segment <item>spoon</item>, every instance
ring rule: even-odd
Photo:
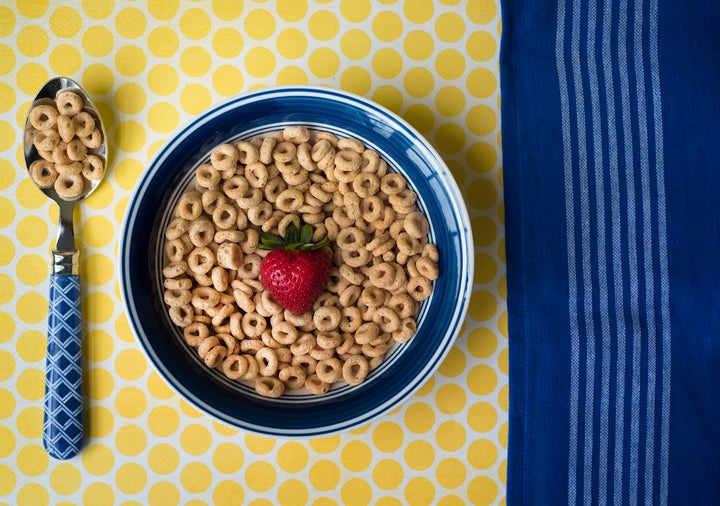
[[[83,439],[82,354],[82,330],[78,252],[75,242],[73,215],[75,206],[99,185],[104,174],[107,157],[106,136],[99,113],[83,89],[74,81],[65,77],[57,77],[48,81],[36,95],[26,120],[24,134],[24,155],[27,168],[36,185],[59,206],[59,228],[55,247],[52,252],[52,270],[49,287],[49,306],[43,432],[43,445],[50,456],[57,459],[69,459],[79,452]]]

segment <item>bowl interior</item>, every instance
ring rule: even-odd
[[[228,424],[253,432],[280,437],[317,436],[345,431],[364,424],[392,409],[418,389],[432,375],[451,348],[467,309],[473,274],[472,240],[467,212],[456,184],[442,160],[420,135],[401,119],[378,105],[357,96],[327,88],[303,87],[282,87],[262,90],[242,95],[211,108],[180,130],[161,147],[138,184],[128,206],[120,249],[121,289],[130,324],[147,356],[170,386],[197,408]],[[417,334],[408,342],[395,347],[384,363],[359,386],[342,385],[321,396],[293,394],[274,399],[259,397],[251,387],[228,379],[220,372],[210,371],[182,339],[182,333],[169,320],[162,296],[163,233],[176,203],[193,179],[195,167],[209,159],[210,151],[220,143],[254,137],[297,124],[361,140],[367,146],[378,151],[394,171],[404,174],[419,197],[418,202],[430,222],[430,237],[439,247],[441,276],[435,281],[432,295],[421,304]]]

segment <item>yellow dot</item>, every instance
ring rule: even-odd
[[[92,406],[87,410],[88,414],[86,418],[88,422],[86,426],[88,435],[94,438],[100,438],[105,437],[110,434],[114,427],[114,416],[112,411],[102,406]]]
[[[301,67],[291,65],[282,68],[278,73],[276,79],[276,84],[280,85],[287,84],[307,84],[309,81],[306,72]]]
[[[153,444],[148,453],[148,464],[150,469],[157,474],[166,475],[175,471],[179,465],[180,459],[178,451],[173,445],[165,443]]]
[[[11,416],[15,409],[15,403],[16,403],[14,394],[8,390],[0,387],[0,419],[5,419]]]
[[[470,482],[467,489],[469,498],[470,497],[473,505],[487,505],[491,504],[496,500],[498,492],[498,487],[496,483],[492,478],[485,476],[475,476]]]
[[[119,11],[115,18],[115,28],[118,34],[127,39],[135,39],[139,37],[144,33],[147,26],[147,20],[143,12],[136,8],[132,7],[128,7]]]
[[[68,463],[60,463],[50,472],[50,485],[54,491],[62,495],[69,495],[74,493],[80,488],[82,481],[82,475],[79,469],[74,464]]]
[[[10,494],[15,487],[16,481],[16,475],[14,470],[10,467],[0,463],[0,495],[6,496]]]
[[[498,265],[494,257],[485,253],[477,253],[475,256],[475,260],[474,281],[479,284],[488,284],[494,280],[498,271]]]
[[[298,472],[305,468],[308,462],[308,452],[305,446],[296,441],[291,441],[283,444],[278,450],[277,459],[278,464],[285,472],[292,473]]]
[[[243,504],[244,498],[244,491],[242,485],[233,480],[225,480],[225,481],[218,482],[213,491],[212,497],[215,504],[219,504],[231,506],[232,505],[239,505]]]
[[[469,313],[472,318],[478,321],[484,322],[489,320],[496,314],[498,307],[496,296],[491,292],[484,290],[477,290],[472,293]]]
[[[274,447],[276,443],[275,439],[263,436],[252,434],[247,434],[245,437],[245,445],[247,449],[253,453],[258,454],[266,454],[270,452]]]
[[[463,410],[465,406],[467,397],[465,391],[459,385],[452,383],[448,383],[439,388],[436,395],[436,403],[441,412],[448,414],[456,414]]]
[[[143,376],[147,368],[147,362],[144,355],[138,349],[127,349],[120,352],[117,356],[115,362],[115,369],[119,376],[124,379],[129,381],[137,379]]]
[[[275,43],[279,53],[284,57],[290,59],[298,59],[307,52],[308,42],[306,35],[300,30],[296,28],[288,28],[280,32]]]
[[[17,315],[23,322],[33,324],[43,321],[47,317],[48,303],[45,297],[36,292],[28,292],[17,298],[16,309]]]
[[[372,66],[373,70],[378,77],[385,79],[391,79],[399,75],[402,70],[403,64],[402,55],[394,49],[389,47],[385,47],[378,50],[374,55],[372,59]],[[424,79],[424,85],[427,85],[427,79]]]
[[[120,149],[130,152],[135,152],[139,150],[144,146],[146,139],[146,133],[142,124],[133,120],[127,120],[120,123],[115,133],[115,141]]]
[[[213,427],[218,434],[224,436],[237,436],[240,431],[236,428],[231,426],[224,423],[219,422],[216,420],[212,420]]]
[[[146,57],[144,51],[139,47],[132,45],[126,45],[117,50],[115,57],[115,64],[118,71],[123,75],[129,77],[134,77],[142,73],[146,66]]]
[[[401,427],[393,422],[388,421],[379,423],[373,432],[372,439],[377,449],[383,452],[392,452],[399,449],[403,442],[403,432]]]
[[[180,28],[184,35],[193,40],[198,40],[207,36],[211,30],[211,20],[207,13],[202,8],[190,8],[180,17]]]
[[[15,294],[15,284],[12,278],[4,273],[0,273],[0,304],[6,304],[10,302],[13,298]]]
[[[466,102],[464,92],[459,88],[455,86],[445,86],[438,91],[435,98],[435,105],[438,111],[446,116],[456,116],[463,112]]]
[[[435,60],[435,69],[439,76],[447,80],[453,80],[459,78],[463,73],[465,69],[465,62],[463,54],[456,50],[451,48],[447,48],[439,52]]]
[[[140,464],[133,462],[129,462],[120,466],[115,475],[115,482],[119,490],[126,494],[136,494],[142,491],[146,485],[147,481],[147,472]]]
[[[338,446],[340,442],[340,437],[336,435],[337,436],[329,436],[318,438],[314,438],[309,440],[310,445],[315,451],[319,453],[326,454],[333,452]]]
[[[374,17],[372,24],[372,32],[378,39],[384,42],[390,42],[396,40],[402,34],[403,26],[402,20],[394,11],[381,11]]]
[[[116,91],[114,97],[114,101],[119,111],[129,115],[138,113],[145,107],[147,100],[146,92],[140,85],[133,83],[126,83],[119,86]]]
[[[9,225],[13,222],[15,215],[15,211],[13,203],[8,199],[4,197],[0,196],[0,227],[5,227]]]
[[[103,247],[110,243],[114,235],[114,228],[112,222],[108,219],[102,216],[90,216],[81,227],[82,234],[82,238],[84,242],[93,247]]]
[[[255,77],[266,77],[274,71],[276,63],[274,54],[268,49],[262,46],[255,46],[248,51],[245,57],[245,66],[249,74]]]
[[[148,426],[151,432],[157,436],[169,436],[177,431],[179,424],[179,415],[176,410],[168,406],[161,406],[163,405],[153,408],[148,417]]]
[[[41,218],[32,215],[30,216],[26,216],[19,221],[16,229],[17,237],[21,244],[30,248],[35,248],[43,244],[48,239],[48,227],[46,222]],[[14,210],[11,215],[14,214]]]
[[[254,9],[248,13],[244,24],[245,32],[247,35],[256,40],[265,40],[272,36],[276,27],[275,19],[272,13],[265,9]]]
[[[467,453],[467,460],[470,465],[477,469],[482,470],[488,469],[495,464],[498,456],[498,451],[494,444],[490,441],[486,439],[476,439],[469,445]]]
[[[505,422],[499,427],[498,432],[498,440],[501,445],[505,448],[507,448],[508,436],[508,431],[509,429],[508,422]]]
[[[435,420],[435,416],[432,407],[426,403],[422,402],[414,402],[407,407],[404,416],[404,422],[406,427],[413,432],[419,434],[428,432],[433,427]]]
[[[16,42],[18,50],[24,55],[28,57],[36,57],[45,53],[49,45],[49,38],[47,32],[42,27],[35,25],[29,25],[22,28],[18,33],[16,37]]]
[[[465,130],[456,123],[446,123],[439,126],[435,135],[435,139],[438,149],[447,153],[455,153],[462,150],[465,144],[466,136]]]
[[[180,476],[180,481],[182,485],[188,492],[195,493],[201,493],[208,489],[212,481],[212,471],[203,462],[191,462],[182,469]]]
[[[440,425],[435,433],[437,445],[442,449],[449,452],[459,450],[465,444],[466,436],[466,429],[462,424],[455,420],[447,420]]]
[[[244,453],[240,446],[231,442],[226,442],[218,445],[213,454],[212,462],[215,468],[222,473],[227,474],[232,474],[238,471],[242,466],[244,462]],[[279,453],[278,457],[278,461],[283,469],[284,469]]]
[[[42,398],[44,394],[45,382],[45,377],[44,372],[38,369],[30,368],[21,372],[16,379],[16,387],[18,392],[21,397],[27,400],[37,400]]]
[[[114,455],[111,449],[107,446],[103,444],[92,444],[83,449],[82,456],[83,465],[88,472],[96,476],[101,476],[107,474],[112,470],[114,463]]]
[[[8,265],[13,259],[15,255],[15,246],[14,242],[10,240],[7,236],[0,235],[0,266]]]
[[[468,56],[477,61],[485,62],[489,60],[495,56],[497,52],[497,41],[491,34],[485,31],[476,31],[471,33],[467,40],[466,47]]]
[[[263,492],[269,490],[275,485],[277,476],[274,467],[266,461],[259,460],[250,463],[245,472],[245,482],[250,489],[257,492]]]
[[[82,82],[85,88],[88,93],[98,95],[103,95],[109,92],[114,86],[114,73],[108,66],[100,64],[93,64],[88,66],[83,74]],[[100,111],[103,122],[107,129],[111,124],[112,114],[108,114],[111,110],[103,105],[103,101],[96,101],[96,105]]]
[[[87,376],[87,388],[88,396],[92,399],[99,400],[107,398],[111,394],[114,387],[114,380],[112,375],[107,371],[97,367],[89,370]]]
[[[343,53],[346,56],[352,60],[359,60],[366,57],[369,54],[372,47],[372,41],[365,31],[356,28],[347,31],[340,40],[340,49]]]
[[[445,376],[450,377],[455,377],[460,375],[464,371],[466,364],[466,357],[462,350],[456,347],[453,347],[439,368],[439,372]]]
[[[433,391],[435,384],[435,377],[431,376],[416,393],[415,395],[418,396],[422,396],[427,395]]]
[[[408,19],[414,23],[420,24],[425,23],[430,20],[433,14],[434,10],[433,0],[405,0],[403,7],[403,12]]]
[[[183,430],[180,436],[180,443],[183,449],[190,455],[200,455],[208,451],[212,443],[212,436],[209,430],[203,426],[198,424],[191,424]]]
[[[308,477],[313,487],[321,491],[327,491],[333,489],[338,485],[340,478],[340,470],[336,464],[329,460],[322,459],[315,462],[311,468],[310,468]]]
[[[46,204],[48,200],[46,196],[38,189],[30,178],[26,178],[19,182],[16,188],[16,192],[17,202],[23,207],[27,209],[37,209]]]
[[[116,165],[114,172],[115,180],[122,189],[127,190],[133,189],[139,177],[143,170],[143,166],[138,160],[131,158],[125,158]]]
[[[127,318],[124,313],[118,316],[115,323],[115,331],[117,336],[121,339],[126,342],[135,342],[135,339],[131,329],[130,328]]]
[[[335,51],[326,47],[319,47],[310,54],[308,61],[310,71],[316,76],[320,78],[329,78],[334,76],[337,74],[340,64],[339,57]]]
[[[117,432],[115,438],[115,445],[119,452],[127,456],[135,456],[141,453],[145,448],[147,444],[147,438],[146,431],[138,425],[129,424],[121,427]]]
[[[14,128],[8,123],[4,121],[0,121],[0,151],[4,151],[8,150],[12,146],[15,141],[15,135]]]
[[[106,255],[98,254],[90,254],[81,264],[81,274],[84,280],[93,285],[97,286],[102,285],[110,281],[114,273],[114,264]]]
[[[14,432],[8,428],[0,426],[0,457],[5,458],[9,456],[14,450],[16,446],[16,441]]]
[[[152,16],[159,20],[168,20],[172,18],[177,14],[179,7],[179,0],[149,0],[147,4],[150,12]]]
[[[498,317],[497,326],[498,326],[498,330],[507,340],[508,334],[508,320],[507,322],[508,316],[507,311],[503,311]]]
[[[494,333],[489,329],[482,327],[474,328],[468,335],[467,342],[467,347],[471,354],[478,358],[486,358],[491,356],[495,351],[497,347],[497,339]]]
[[[438,483],[443,487],[449,489],[454,489],[460,487],[465,481],[467,474],[465,464],[457,458],[450,457],[442,460],[438,464],[435,474]]]
[[[456,42],[463,37],[465,30],[465,23],[462,17],[456,13],[452,12],[447,12],[439,15],[435,22],[435,32],[441,41],[451,43]]]
[[[15,96],[15,91],[8,85],[4,83],[0,83],[0,112],[9,112],[14,105],[16,97]],[[4,176],[2,179],[7,178],[11,178],[12,174]],[[3,166],[9,163],[4,159]]]
[[[488,98],[497,90],[497,79],[494,73],[487,69],[483,68],[476,68],[469,73],[466,81],[467,87],[467,91],[473,96],[477,98]]]
[[[180,493],[178,489],[174,484],[167,481],[159,481],[151,486],[148,493],[149,506],[159,506],[169,504],[175,505],[180,504]]]
[[[168,27],[162,26],[154,29],[149,33],[147,41],[147,47],[153,55],[159,58],[166,58],[175,54],[179,47],[179,38],[176,32],[172,29]]]
[[[7,313],[0,310],[0,342],[5,342],[10,341],[14,337],[16,326],[14,318]]]
[[[435,456],[435,449],[431,443],[423,439],[418,439],[410,442],[407,446],[404,453],[404,462],[412,469],[418,471],[422,471],[429,468],[434,464]]]
[[[108,359],[112,354],[114,347],[114,337],[102,329],[93,329],[87,332],[87,337],[84,341],[84,347],[83,352],[85,357],[94,362],[101,362]]]
[[[10,47],[0,43],[0,75],[5,75],[15,68],[16,60],[15,51]],[[38,84],[38,87],[33,86],[33,89],[24,90],[31,94],[36,93],[40,86],[42,86],[43,81]],[[19,72],[17,77],[22,77]],[[19,83],[23,83],[23,81],[18,81]]]
[[[170,133],[179,125],[179,114],[176,108],[172,105],[166,102],[158,102],[151,106],[148,112],[148,124],[153,131],[161,133]]]
[[[477,432],[488,432],[494,428],[497,422],[497,413],[495,408],[488,402],[477,402],[468,408],[467,421],[470,428]]]
[[[50,500],[48,492],[45,487],[37,483],[32,482],[24,485],[19,489],[17,496],[17,504],[31,504],[46,505],[50,504]]]
[[[341,461],[345,468],[352,472],[357,472],[362,471],[368,468],[372,460],[372,451],[366,443],[360,440],[354,440],[356,441],[351,441],[344,446],[341,452]]]
[[[340,84],[342,89],[361,95],[365,95],[371,87],[372,79],[370,75],[366,69],[358,66],[351,66],[344,70],[340,78]]]
[[[498,196],[498,192],[493,183],[486,179],[477,179],[470,183],[468,191],[468,203],[474,208],[483,210],[488,209],[495,205]]]
[[[350,506],[357,506],[370,504],[373,495],[371,486],[369,484],[365,479],[359,478],[353,478],[347,481],[346,481],[341,490],[341,498],[344,504]]]
[[[81,300],[81,305],[82,315],[86,318],[88,322],[95,323],[102,323],[109,320],[114,310],[114,303],[112,298],[104,292],[91,292]]]
[[[50,15],[50,27],[54,34],[60,37],[65,38],[73,37],[78,34],[82,27],[82,18],[76,9],[69,7],[59,7]]]
[[[318,10],[312,14],[308,21],[308,28],[311,36],[320,41],[327,41],[332,39],[338,34],[339,28],[339,22],[335,14],[327,10]]]
[[[212,3],[212,11],[217,17],[223,20],[233,20],[238,18],[242,14],[243,6],[243,2],[239,2],[235,0],[214,0]]]
[[[228,27],[222,27],[213,33],[212,44],[213,49],[218,56],[225,58],[234,58],[239,55],[243,47],[243,38],[241,33],[236,29]]]
[[[404,496],[408,503],[408,504],[419,505],[427,505],[432,504],[435,496],[435,486],[431,480],[422,476],[418,476],[409,480],[406,485],[404,491]]]
[[[39,256],[35,254],[26,254],[16,263],[16,270],[18,278],[24,284],[34,286],[42,282],[47,278],[49,269],[48,266],[48,259]]]
[[[479,25],[490,23],[495,17],[497,12],[496,3],[492,0],[471,0],[466,5],[466,10],[467,16],[470,21]]]
[[[217,68],[213,74],[212,80],[214,89],[223,96],[231,96],[240,93],[242,90],[243,84],[243,75],[240,69],[233,65],[225,65]],[[176,124],[174,128],[177,126],[177,121]]]
[[[477,135],[489,135],[494,131],[497,125],[497,115],[493,109],[484,105],[476,105],[470,109],[467,115],[467,124],[470,131]]]
[[[426,68],[420,67],[415,67],[407,71],[403,80],[404,86],[408,94],[416,98],[421,98],[430,94],[434,87],[434,76]]]
[[[114,404],[118,413],[125,418],[137,418],[143,414],[147,406],[147,399],[144,392],[140,388],[128,386],[121,389],[116,396]]]
[[[11,164],[9,160],[5,159],[0,159],[0,189],[8,189],[15,179],[15,166]],[[12,92],[14,95],[14,90]]]
[[[16,22],[15,15],[12,10],[4,6],[0,6],[0,37],[5,37],[11,34],[15,30]]]
[[[175,394],[165,382],[156,372],[153,371],[149,374],[147,382],[148,390],[150,394],[157,398],[162,399],[167,399],[174,396]]]
[[[493,169],[497,161],[497,153],[494,147],[488,143],[483,141],[479,141],[472,144],[469,148],[466,154],[466,160],[469,168],[478,173],[486,173]]]
[[[83,0],[82,5],[84,11],[91,19],[103,19],[109,17],[113,10],[114,4],[112,0]]]
[[[98,57],[107,56],[112,50],[114,46],[114,37],[112,32],[106,28],[101,26],[91,26],[83,34],[82,42],[83,48],[89,56]]]
[[[435,121],[433,110],[424,104],[413,104],[408,107],[402,117],[420,132],[425,134],[431,130]]]
[[[198,84],[189,84],[181,91],[180,98],[181,105],[185,111],[191,114],[197,114],[207,109],[211,104],[212,99],[208,90],[205,86]]]

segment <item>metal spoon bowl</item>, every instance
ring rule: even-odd
[[[58,459],[69,459],[78,453],[82,444],[83,435],[82,356],[81,348],[82,326],[80,303],[80,281],[78,265],[78,252],[75,241],[73,217],[75,206],[94,191],[100,184],[102,177],[90,179],[83,177],[83,190],[71,199],[61,197],[54,185],[38,185],[39,189],[58,204],[59,210],[59,226],[56,245],[53,251],[53,267],[50,279],[45,399],[44,404],[43,443],[49,455]],[[30,115],[35,107],[42,105],[56,105],[55,99],[62,92],[69,91],[75,93],[82,101],[81,110],[91,115],[100,136],[100,144],[86,149],[88,155],[94,155],[101,159],[103,164],[102,176],[107,166],[107,147],[105,131],[100,115],[85,91],[74,81],[65,77],[57,77],[48,81],[37,94],[29,111],[24,130],[24,157],[29,174],[34,162],[44,160],[56,165],[65,160],[47,160],[48,154],[43,157],[34,142],[37,130],[30,120]]]

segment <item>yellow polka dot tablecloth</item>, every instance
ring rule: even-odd
[[[0,504],[21,505],[77,504],[98,505],[402,505],[504,505],[508,418],[508,361],[499,100],[498,55],[501,26],[499,0],[296,0],[254,1],[19,0],[0,2]],[[305,440],[275,439],[244,432],[211,419],[179,398],[152,368],[131,331],[124,311],[118,284],[118,247],[127,201],[153,155],[176,129],[214,104],[251,89],[282,84],[325,85],[367,97],[399,114],[423,134],[445,159],[462,192],[470,214],[475,246],[474,284],[468,315],[454,346],[436,374],[412,398],[389,414],[350,433]],[[49,458],[42,446],[43,409],[50,258],[57,228],[58,209],[29,179],[23,159],[22,132],[31,101],[47,79],[66,75],[81,84],[99,107],[110,146],[108,174],[97,190],[76,209],[76,228],[80,252],[85,400],[85,444],[77,456],[65,461]]]

